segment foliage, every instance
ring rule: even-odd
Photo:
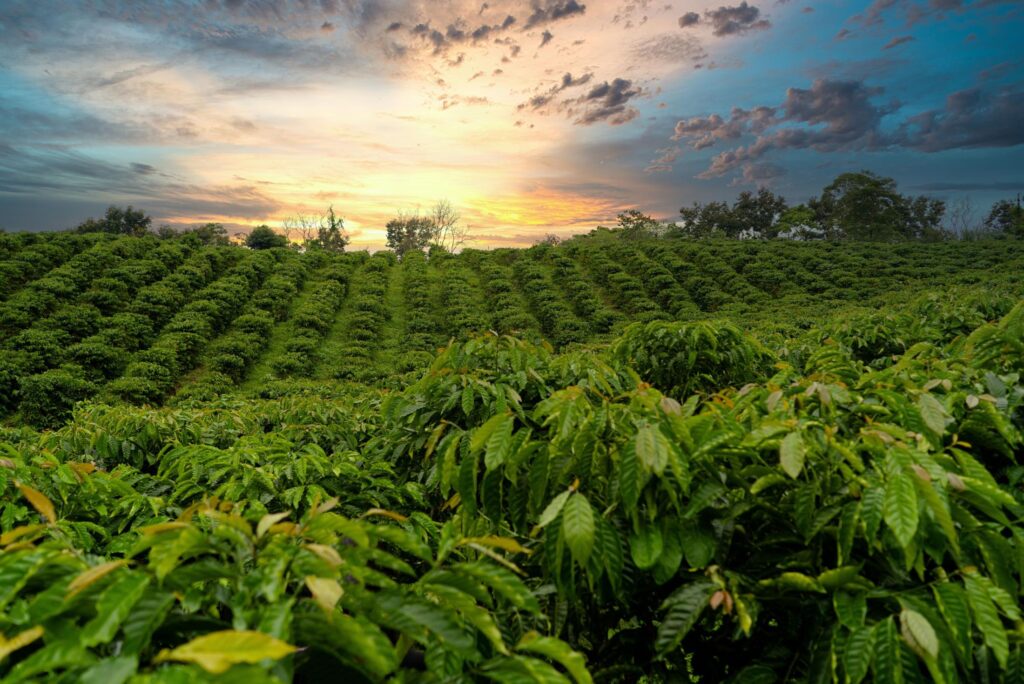
[[[287,246],[288,242],[286,237],[276,232],[268,226],[264,225],[256,226],[246,237],[245,245],[252,249],[260,250]]]

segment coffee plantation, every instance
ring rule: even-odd
[[[121,682],[736,682],[1024,682],[1024,245],[1018,241],[896,244],[619,238],[607,233],[522,250],[343,253],[208,246],[187,239],[59,233],[0,235],[0,675],[2,681]]]

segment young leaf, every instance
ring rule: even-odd
[[[296,647],[261,632],[226,630],[203,635],[173,649],[164,649],[154,659],[155,663],[177,661],[194,663],[211,673],[218,674],[226,671],[234,665],[244,663],[257,663],[264,660],[278,660],[294,652]]]
[[[806,456],[806,449],[801,432],[790,432],[782,441],[780,445],[780,463],[786,474],[795,479],[799,476],[803,469]]]

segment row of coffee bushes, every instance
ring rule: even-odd
[[[626,267],[630,273],[637,275],[651,299],[676,320],[688,320],[700,315],[700,309],[670,270],[659,262],[650,258],[640,250],[630,243],[622,242],[612,249],[612,256]]]
[[[554,283],[558,286],[574,311],[581,320],[587,321],[593,331],[598,334],[608,333],[620,317],[603,302],[597,290],[591,282],[577,260],[564,252],[542,245],[531,249],[540,252],[542,256],[549,258],[552,265],[552,275]]]
[[[1,235],[3,250],[0,259],[0,298],[5,298],[27,283],[58,267],[77,254],[98,244],[114,240],[113,236],[98,234],[83,235],[64,233],[21,233]]]
[[[74,402],[92,396],[103,383],[121,373],[130,353],[148,345],[159,328],[170,318],[171,312],[185,303],[193,291],[208,282],[235,258],[235,252],[222,248],[210,248],[194,254],[177,269],[157,282],[139,289],[124,311],[100,318],[98,324],[86,328],[95,332],[72,344],[82,333],[73,329],[73,325],[84,325],[82,314],[66,322],[64,333],[48,330],[29,330],[15,338],[21,347],[0,350],[0,411],[7,413],[21,407],[25,420],[45,426],[62,420]],[[167,307],[150,306],[161,299],[166,301]],[[71,309],[79,315],[83,311]]]
[[[251,366],[264,352],[271,338],[272,328],[287,318],[293,301],[314,264],[312,259],[327,253],[316,253],[305,257],[294,251],[280,254],[280,261],[275,267],[273,273],[254,294],[242,314],[237,317],[229,328],[208,347],[200,371],[174,396],[177,402],[188,400],[209,400],[220,394],[230,391],[243,379]]]
[[[426,255],[422,251],[414,250],[403,255],[400,270],[402,281],[403,302],[405,313],[404,347],[411,351],[429,351],[438,346],[438,322],[434,315],[432,298],[433,292],[433,281]],[[431,261],[438,257],[431,257]]]
[[[461,256],[439,253],[431,256],[431,265],[436,268],[439,274],[437,290],[435,294],[434,307],[440,314],[439,319],[444,323],[441,329],[444,343],[454,338],[460,339],[471,333],[487,330],[488,323],[483,314],[483,309],[475,274],[469,266],[464,252]]]
[[[502,249],[491,253],[481,253],[477,260],[478,270],[488,303],[487,308],[491,316],[491,329],[502,334],[515,332],[520,334],[540,330],[540,324],[528,311],[523,299],[517,291],[512,270],[498,260],[506,254]]]
[[[581,259],[594,278],[610,292],[617,308],[627,314],[634,320],[643,321],[668,319],[669,315],[660,308],[647,294],[641,281],[627,271],[625,267],[611,257],[603,244],[588,244],[585,249],[580,245],[570,245],[567,251],[572,256]]]
[[[335,257],[332,263],[309,284],[313,291],[297,309],[289,322],[290,333],[282,353],[274,357],[271,362],[272,371],[278,377],[309,377],[318,363],[321,348],[327,335],[335,321],[339,310],[348,292],[354,262],[352,258]]]
[[[269,250],[255,253],[246,253],[228,273],[205,288],[172,318],[149,348],[136,353],[120,378],[111,383],[108,388],[110,395],[126,402],[137,404],[159,404],[173,389],[183,374],[194,367],[202,350],[235,319],[247,303],[256,289],[276,266],[286,252],[282,250]]]
[[[353,279],[350,301],[339,322],[338,337],[323,359],[324,375],[337,379],[347,379],[359,381],[370,381],[378,379],[382,370],[376,367],[375,360],[384,326],[392,314],[385,302],[391,271],[396,262],[395,255],[390,252],[378,252],[366,261]]]
[[[7,299],[0,307],[0,334],[11,335],[56,310],[59,306],[72,302],[95,280],[126,260],[143,258],[158,245],[157,238],[125,238],[109,241],[102,241],[75,256],[60,266],[47,272],[44,276],[33,281]]]
[[[736,299],[726,293],[715,280],[702,273],[700,266],[689,262],[672,249],[672,245],[661,241],[650,241],[643,245],[644,252],[654,261],[661,264],[674,278],[686,288],[689,297],[703,312],[715,312]]]
[[[587,341],[591,332],[589,326],[579,319],[565,302],[542,265],[537,261],[527,258],[525,254],[514,261],[513,271],[520,287],[541,327],[542,331],[549,341],[558,346],[564,346],[571,343]]]

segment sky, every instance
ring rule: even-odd
[[[618,212],[632,208],[666,219],[692,203],[730,198],[765,185],[796,203],[814,195],[840,172],[868,169],[896,179],[902,191],[956,201],[969,196],[979,216],[994,201],[1024,190],[1024,0],[715,0],[173,0],[135,1],[3,0],[0,4],[0,226],[8,230],[66,229],[114,204],[144,208],[158,224],[185,226],[213,221],[235,229],[323,212],[330,204],[345,220],[355,248],[384,246],[384,224],[399,212],[426,211],[441,198],[460,210],[474,246],[528,245],[548,233],[566,235],[613,223]]]

